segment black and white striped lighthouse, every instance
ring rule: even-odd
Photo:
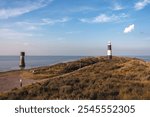
[[[109,60],[113,59],[112,58],[112,46],[110,41],[109,40],[107,47],[107,55]]]
[[[25,67],[25,52],[21,52],[20,54],[20,58],[19,67],[22,69],[26,68]]]

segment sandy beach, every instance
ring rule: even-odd
[[[36,80],[31,79],[23,78],[20,72],[18,71],[11,71],[13,72],[8,72],[0,73],[0,92],[6,92],[11,90],[15,88],[20,88],[20,79],[22,79],[23,86],[24,86],[37,82]]]

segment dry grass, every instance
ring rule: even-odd
[[[150,99],[150,63],[137,59],[132,58],[120,57],[113,57],[113,60],[109,61],[106,57],[95,57],[91,58],[87,58],[72,62],[59,64],[53,66],[34,69],[34,74],[32,70],[27,71],[27,75],[29,71],[33,77],[34,78],[41,75],[40,79],[44,77],[51,78],[46,81],[40,83],[36,83],[29,86],[24,87],[21,89],[15,89],[10,92],[6,93],[0,95],[0,99],[93,99],[91,100],[100,99]]]

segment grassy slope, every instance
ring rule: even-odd
[[[36,75],[38,79],[39,78],[49,78],[48,80],[18,89],[13,90],[10,92],[0,95],[0,99],[150,99],[150,63],[141,60],[129,58],[119,57],[113,57],[113,61],[108,61],[106,57],[100,57],[94,58],[87,58],[72,62],[59,64],[48,67],[45,67],[34,69],[27,71],[25,75],[32,74],[34,80]]]

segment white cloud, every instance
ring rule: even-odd
[[[98,16],[93,19],[93,22],[96,23],[111,22],[110,21],[112,20],[112,16],[110,16],[110,17],[104,14],[102,14]]]
[[[59,19],[52,19],[48,18],[42,19],[42,21],[41,25],[45,25],[49,24],[52,25],[58,23],[64,23],[70,20],[70,18],[66,17]]]
[[[107,16],[106,14],[102,14],[93,18],[89,19],[84,18],[80,19],[81,22],[88,23],[102,23],[109,22],[113,20],[112,17],[113,16]]]
[[[123,10],[124,8],[124,7],[118,4],[114,4],[113,10],[120,11],[118,10]]]
[[[84,23],[90,23],[90,21],[89,20],[84,18],[80,18],[79,20]]]
[[[28,13],[30,12],[46,6],[49,2],[52,2],[52,0],[48,0],[48,2],[45,2],[45,0],[38,0],[35,2],[31,2],[27,5],[22,7],[8,8],[6,8],[0,9],[0,19],[6,19],[10,17],[13,17],[18,16],[23,14]]]
[[[142,0],[144,1],[140,1],[136,3],[135,4],[134,8],[137,10],[141,10],[142,9],[149,4],[150,4],[150,0]]]
[[[100,23],[113,22],[121,20],[120,19],[128,17],[128,15],[123,13],[119,15],[113,15],[109,16],[105,14],[102,14],[93,18],[84,18],[78,19],[82,22],[87,23]]]
[[[130,25],[124,29],[124,33],[128,33],[133,31],[135,27],[135,25],[133,24],[131,25]]]

